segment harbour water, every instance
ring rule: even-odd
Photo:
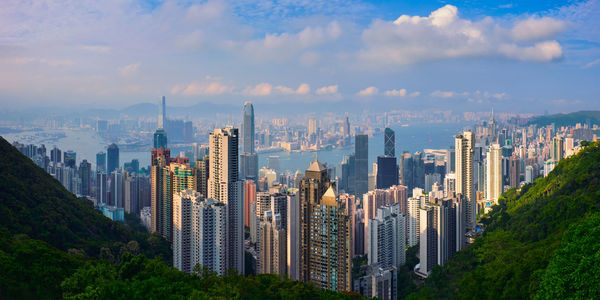
[[[88,129],[70,129],[64,130],[47,129],[35,131],[26,131],[1,135],[11,143],[15,141],[26,144],[45,144],[49,155],[50,149],[56,146],[63,151],[72,150],[76,152],[78,164],[82,159],[86,159],[95,166],[96,153],[100,151],[106,151],[107,143],[95,131]],[[453,144],[453,137],[467,126],[473,124],[459,123],[437,123],[435,124],[421,124],[402,127],[393,127],[396,139],[396,154],[398,158],[403,151],[410,151],[411,153],[425,149],[444,149]],[[259,153],[259,167],[267,166],[267,156],[279,156],[281,170],[293,173],[297,170],[304,171],[315,158],[316,152],[281,152]],[[354,152],[354,147],[318,151],[318,160],[336,166],[343,160],[344,156]],[[369,167],[371,172],[373,162],[376,162],[377,156],[383,154],[383,134],[373,136],[369,140]],[[150,162],[150,148],[148,151],[120,152],[120,165],[133,159],[138,159],[141,167],[148,166]],[[186,149],[172,149],[173,156]]]

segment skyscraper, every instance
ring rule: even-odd
[[[344,203],[336,196],[334,183],[330,182],[330,178],[324,165],[315,160],[305,172],[305,178],[301,181],[299,193],[300,197],[300,264],[301,280],[313,283],[323,289],[338,291],[351,291],[350,277],[351,265],[351,223]]]
[[[192,190],[185,190],[174,195],[173,208],[173,267],[190,274],[198,263],[222,276],[227,271],[226,259],[226,252],[227,230],[227,206],[220,202],[209,199],[204,199],[199,193]]]
[[[388,126],[384,131],[384,155],[388,156],[395,157],[395,132],[391,129]]]
[[[405,262],[406,236],[405,228],[406,230],[405,218],[400,212],[400,205],[397,203],[391,206],[384,206],[377,209],[377,214],[374,218],[369,220],[369,224],[370,232],[369,236],[370,242],[369,241],[368,261],[369,265],[378,264],[382,268],[388,268],[393,266],[399,269]]]
[[[486,200],[491,201],[495,204],[497,204],[498,199],[501,194],[503,190],[502,177],[502,150],[499,144],[493,143],[488,149],[486,160],[486,185],[487,183],[486,192]]]
[[[396,161],[396,157],[392,156],[384,155],[380,155],[377,159],[377,164],[376,185],[377,189],[386,189],[390,187],[398,184],[398,175],[399,175],[397,162]]]
[[[253,180],[246,180],[244,184],[244,225],[248,227],[250,227],[251,214],[256,214],[250,210],[250,203],[252,202],[256,202],[257,197],[256,194],[256,185]]]
[[[356,188],[355,193],[357,197],[362,197],[362,195],[368,191],[368,174],[369,170],[368,161],[368,135],[363,134],[359,134],[355,136],[355,186]]]
[[[255,133],[254,110],[252,102],[245,102],[243,110],[242,135],[242,152],[240,155],[240,170],[242,179],[251,179],[257,181],[258,179],[258,157],[255,151]]]
[[[209,157],[210,166],[208,184],[208,198],[212,198],[227,205],[228,212],[227,255],[227,261],[228,269],[236,270],[239,274],[244,274],[243,223],[243,182],[239,180],[238,157],[238,139],[239,141],[238,129],[230,127],[225,128],[216,129],[210,134],[209,141],[210,152]]]
[[[90,187],[91,181],[91,165],[88,161],[84,159],[80,164],[79,169],[79,174],[81,186],[80,193],[85,196],[91,196],[91,191]]]
[[[255,133],[254,110],[252,102],[244,102],[243,114],[242,135],[242,153],[255,153],[254,148]]]
[[[72,151],[73,150],[69,150],[64,152],[64,163],[65,167],[76,168],[76,152]]]
[[[551,153],[551,159],[552,159],[557,162],[564,158],[564,148],[565,150],[564,143],[564,139],[560,136],[556,136],[552,138]]]
[[[113,143],[113,144],[109,145],[107,149],[107,173],[110,174],[115,170],[119,168],[120,163],[119,158],[119,149],[117,145]]]
[[[166,103],[165,96],[162,96],[162,100],[160,104],[159,105],[158,126],[158,129],[165,129],[167,119],[166,116]]]
[[[476,223],[477,209],[473,183],[473,170],[474,154],[475,136],[472,131],[464,131],[463,134],[457,135],[455,138],[456,164],[455,168],[456,180],[456,193],[462,195],[466,202],[467,209],[466,214],[466,230],[474,230]]]
[[[262,274],[278,274],[282,275],[286,274],[287,264],[287,241],[286,237],[285,226],[282,222],[281,215],[267,210],[258,225],[258,233],[257,250],[258,254],[257,273]]]
[[[287,273],[290,278],[294,280],[300,280],[299,260],[300,236],[300,209],[298,193],[293,194],[288,194],[287,199],[287,225],[286,229],[287,237]]]

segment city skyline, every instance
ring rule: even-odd
[[[597,33],[600,5],[597,0],[584,1],[539,1],[515,4],[494,1],[483,3],[457,1],[449,5],[434,1],[423,1],[418,4],[354,1],[348,4],[334,1],[296,4],[255,1],[231,3],[225,1],[191,2],[167,2],[82,3],[74,7],[67,4],[2,2],[3,28],[0,32],[0,98],[8,111],[45,105],[69,106],[82,103],[96,108],[123,107],[143,102],[154,103],[155,94],[166,95],[174,105],[187,106],[199,103],[223,103],[237,105],[249,100],[256,104],[317,106],[324,102],[332,107],[349,103],[371,108],[399,107],[414,109],[431,106],[481,111],[512,106],[515,112],[558,111],[597,108],[598,87],[594,79],[600,77],[600,38]],[[140,50],[145,54],[132,56]]]

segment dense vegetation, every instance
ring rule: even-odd
[[[168,266],[171,255],[169,244],[161,236],[145,233],[136,216],[126,215],[126,224],[114,222],[97,212],[90,201],[84,198],[79,199],[64,189],[62,185],[0,137],[0,221],[0,299],[212,299],[216,298],[225,299],[239,298],[248,299],[317,299],[321,298],[334,299],[356,298],[357,294],[343,294],[320,290],[310,284],[280,279],[276,276],[266,275],[244,277],[233,274],[221,277],[201,269],[198,275],[188,275]]]
[[[565,114],[564,113],[558,114],[548,115],[535,117],[528,122],[530,124],[535,124],[539,126],[544,126],[549,125],[553,123],[557,126],[570,126],[574,125],[578,123],[585,123],[589,119],[592,124],[596,124],[600,123],[600,111],[581,111]]]
[[[535,183],[523,186],[520,190],[514,189],[507,191],[489,214],[481,220],[486,226],[486,233],[472,245],[456,255],[443,267],[436,267],[419,292],[409,295],[410,299],[428,298],[495,299],[499,298],[518,299],[553,299],[572,298],[587,299],[600,298],[600,143],[591,143],[576,156],[561,161],[547,177],[538,179]]]

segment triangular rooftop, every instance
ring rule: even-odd
[[[315,157],[315,161],[312,162],[307,170],[307,171],[311,171],[320,172],[326,169],[324,165],[318,161],[318,157]]]

